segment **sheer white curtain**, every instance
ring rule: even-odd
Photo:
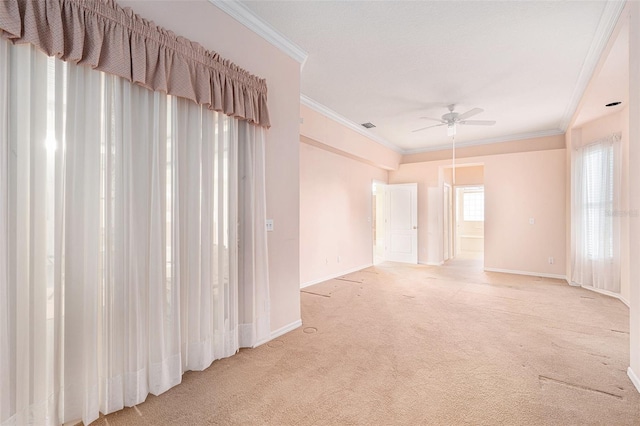
[[[615,134],[608,137],[579,147],[573,151],[572,162],[572,283],[606,292],[620,293],[620,216],[625,213],[620,210],[621,175],[620,164],[620,134]]]
[[[51,58],[26,45],[13,46],[0,39],[0,424],[56,424],[81,419],[87,424],[103,414],[143,402],[148,393],[159,394],[180,382],[183,371],[205,369],[216,359],[232,355],[242,346],[253,346],[269,338],[269,306],[264,193],[264,130],[180,99],[132,85],[125,80]]]
[[[266,227],[265,142],[265,129],[243,122],[239,122],[239,139],[246,142],[239,145],[239,237],[240,243],[239,258],[240,288],[240,326],[240,346],[245,347],[263,343],[270,339],[270,308],[268,270],[268,261]]]

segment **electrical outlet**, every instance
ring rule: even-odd
[[[549,257],[548,259],[548,263],[550,264],[554,264],[554,257]]]
[[[337,263],[340,263],[340,256],[337,256]]]

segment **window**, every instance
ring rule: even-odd
[[[571,210],[572,242],[572,282],[578,285],[596,288],[615,293],[620,293],[620,215],[627,214],[620,209],[620,190],[621,184],[620,160],[621,134],[613,134],[584,146],[578,146],[572,154]]]
[[[484,191],[482,187],[469,187],[464,189],[463,198],[463,221],[484,221]]]
[[[251,347],[270,338],[265,218],[264,129],[179,97],[152,91],[115,76],[48,56],[27,44],[14,45],[0,37],[0,95],[0,128],[0,170],[0,209],[0,266],[8,279],[1,283],[0,312],[0,361],[0,424],[61,424],[81,418],[87,424],[104,414],[143,402],[149,393],[160,394],[178,383],[186,370],[203,370],[215,360],[235,354],[240,347]]]
[[[602,145],[598,144],[585,148],[583,154],[583,188],[582,207],[584,223],[584,246],[585,254],[590,258],[596,258],[602,255],[610,259],[613,258],[613,228],[614,176],[614,162],[613,147],[609,145]]]

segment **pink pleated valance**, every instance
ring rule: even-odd
[[[113,0],[0,0],[0,35],[16,43],[31,43],[50,55],[125,78],[150,89],[189,99],[214,110],[266,127],[270,126],[267,104],[267,90],[266,81],[251,74],[198,44],[155,25],[135,14],[128,8],[122,8]]]

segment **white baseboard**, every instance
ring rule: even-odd
[[[628,367],[627,372],[627,374],[631,381],[634,385],[637,391],[640,392],[640,379],[634,372],[631,368],[632,367]]]
[[[300,287],[301,289],[326,281],[340,277],[351,273],[356,272],[369,267],[373,266],[373,262],[368,264],[362,265],[351,269],[342,271],[338,273],[327,276],[314,280],[308,281],[304,283],[301,283]]]
[[[553,274],[543,273],[524,271],[504,269],[494,268],[486,268],[485,266],[484,271],[489,272],[495,272],[512,274],[530,276],[548,278],[559,279],[567,281],[566,275]]]
[[[302,326],[302,320],[300,319],[298,320],[293,322],[278,329],[271,332],[270,336],[270,340],[274,339],[281,336]]]
[[[272,340],[293,330],[301,326],[302,322],[301,319],[271,332],[268,338],[259,341],[254,344],[251,348],[256,348],[271,341]]]
[[[618,299],[628,307],[630,307],[630,303],[619,294],[605,290],[600,289],[588,286],[581,285],[571,281],[570,285],[574,286],[578,286],[587,290],[591,291],[611,297]]]
[[[432,266],[440,266],[444,265],[444,261],[438,262],[429,262],[419,261],[418,263],[423,265]]]

